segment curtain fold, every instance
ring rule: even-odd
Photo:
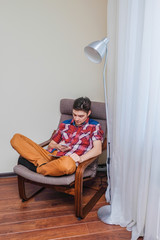
[[[112,133],[111,142],[111,151],[112,155],[111,162],[111,206],[105,206],[98,210],[98,214],[101,220],[110,224],[116,224],[127,227],[127,229],[132,231],[132,240],[138,239],[139,236],[144,236],[144,240],[153,240],[160,239],[160,64],[160,32],[159,28],[160,18],[160,0],[108,0],[108,37],[110,41],[108,48],[107,83],[108,91],[110,124]]]

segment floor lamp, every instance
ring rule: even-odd
[[[109,41],[107,38],[104,38],[104,39],[90,43],[89,45],[84,48],[84,51],[89,60],[90,60],[95,63],[100,63],[105,55],[105,60],[103,72],[103,81],[104,89],[105,103],[106,111],[107,129],[107,173],[108,179],[107,197],[109,202],[111,200],[110,187],[110,132],[109,127],[108,108],[108,104],[106,90],[106,83],[105,76],[107,60],[107,45]]]

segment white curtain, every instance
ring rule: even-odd
[[[144,240],[153,240],[160,239],[160,0],[108,0],[108,37],[110,41],[108,48],[107,81],[109,104],[110,125],[112,130],[111,157],[111,206],[105,206],[98,210],[98,214],[102,221],[111,224],[116,224],[127,227],[127,229],[132,231],[132,240],[138,239],[139,236],[144,236]]]

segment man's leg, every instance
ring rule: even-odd
[[[37,168],[34,164],[30,162],[21,156],[20,156],[18,160],[18,164],[25,166],[25,167],[34,172],[38,172],[36,170]]]
[[[24,158],[28,160],[28,161],[32,163],[36,166],[40,166],[40,165],[48,162],[52,160],[52,157],[48,156],[49,152],[28,138],[20,134],[15,134],[11,140],[11,144],[14,149]]]
[[[37,172],[44,175],[57,176],[59,176],[71,174],[75,172],[76,170],[76,164],[74,160],[71,157],[67,156],[63,156],[61,157],[53,160],[39,167],[37,167]]]

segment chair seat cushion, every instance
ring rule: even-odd
[[[37,173],[34,172],[30,170],[24,166],[19,164],[20,165],[16,165],[13,170],[16,174],[21,176],[29,180],[39,183],[47,184],[52,185],[68,185],[75,181],[75,174],[68,175],[64,176],[57,177],[49,176],[45,176],[41,174]],[[84,173],[84,177],[93,177],[93,169],[91,168],[87,168]]]

